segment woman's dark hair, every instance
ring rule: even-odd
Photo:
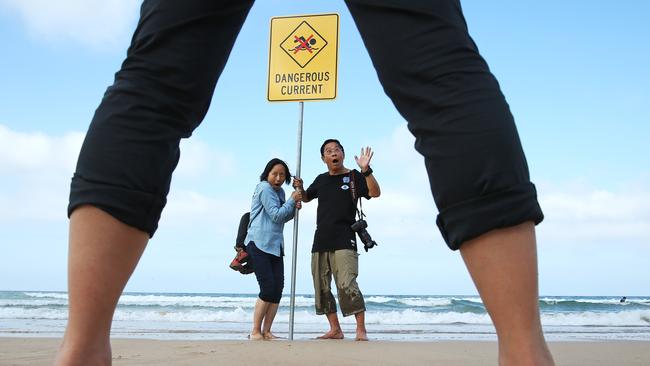
[[[285,183],[288,184],[291,182],[291,175],[288,167],[286,163],[282,160],[277,158],[273,158],[268,162],[261,175],[260,176],[260,181],[268,180],[267,179],[268,175],[275,165],[280,164],[284,167],[285,171]]]

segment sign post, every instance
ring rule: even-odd
[[[337,76],[339,20],[338,14],[317,14],[311,15],[276,17],[271,18],[269,54],[269,64],[267,84],[267,100],[271,102],[286,101],[299,101],[299,113],[296,176],[301,177],[301,160],[304,101],[317,100],[335,100],[337,89]],[[297,255],[299,213],[296,208],[294,221],[289,330],[289,340],[293,340]]]

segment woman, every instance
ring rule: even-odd
[[[295,208],[300,208],[300,192],[294,191],[285,203],[285,194],[282,188],[283,183],[289,184],[291,175],[285,161],[275,158],[268,162],[260,177],[260,182],[257,186],[253,195],[250,214],[250,221],[245,241],[254,269],[255,274],[260,288],[260,292],[255,307],[252,331],[250,335],[250,340],[271,340],[277,338],[271,331],[273,321],[278,309],[284,285],[283,244],[283,225],[294,217]]]

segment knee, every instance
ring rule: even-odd
[[[264,301],[271,303],[277,304],[281,301],[283,287],[281,283],[277,283],[276,281],[273,281],[260,286],[259,298]]]

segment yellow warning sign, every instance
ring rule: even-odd
[[[337,64],[339,19],[338,14],[318,14],[286,17],[275,17],[271,19],[268,84],[267,89],[267,100],[272,101],[295,101],[335,99],[337,90]]]

